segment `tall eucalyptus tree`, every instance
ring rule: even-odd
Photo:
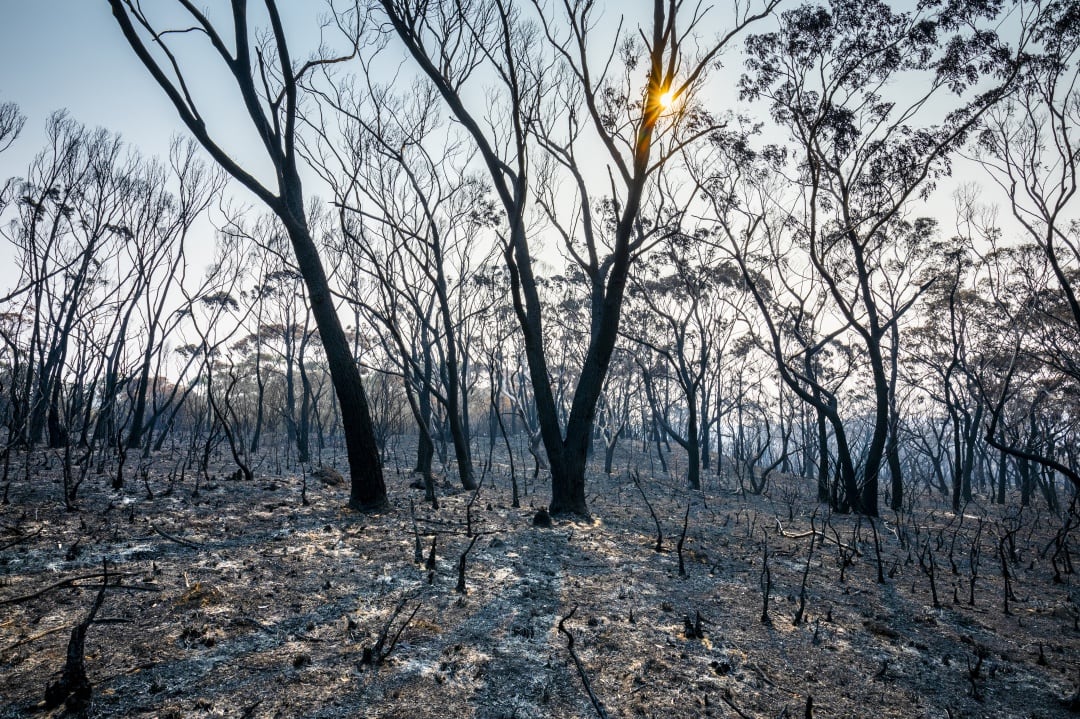
[[[522,333],[540,429],[552,474],[552,512],[586,514],[585,469],[598,402],[616,343],[629,271],[635,261],[676,222],[673,211],[652,207],[645,215],[669,218],[662,225],[643,220],[642,209],[655,201],[654,183],[675,151],[709,132],[714,125],[694,104],[695,95],[723,49],[746,27],[770,14],[777,1],[735,2],[733,29],[698,44],[705,9],[673,0],[656,0],[638,28],[623,16],[601,24],[596,3],[564,3],[558,19],[542,2],[379,0],[386,23],[473,141],[505,217],[502,237],[514,309]],[[530,212],[538,208],[569,259],[584,277],[590,320],[587,344],[565,422],[561,420],[552,384],[544,330],[545,316],[534,258],[538,239]],[[615,34],[600,38],[606,27],[617,28]]]
[[[252,21],[246,0],[232,0],[228,19],[213,18],[188,0],[168,4],[184,19],[178,27],[162,28],[138,0],[107,0],[126,41],[172,103],[187,128],[213,158],[224,169],[277,215],[286,230],[322,341],[340,407],[351,474],[350,506],[356,509],[379,508],[387,502],[381,462],[361,376],[340,319],[315,239],[308,223],[297,145],[297,116],[302,93],[301,80],[316,69],[354,56],[355,44],[339,57],[320,53],[301,63],[294,55],[277,1],[266,0],[262,3],[268,28],[258,28]],[[273,169],[273,183],[264,183],[249,169],[241,165],[210,130],[204,110],[192,88],[198,71],[182,66],[190,47],[178,48],[187,39],[207,42],[209,55],[217,60],[235,83],[237,105],[253,124],[263,156]]]
[[[746,99],[767,102],[774,122],[788,132],[794,145],[791,185],[796,195],[776,200],[774,211],[784,219],[785,230],[802,249],[807,270],[838,319],[864,354],[873,392],[872,430],[856,489],[848,477],[845,506],[870,516],[878,513],[879,476],[886,465],[893,479],[892,500],[896,508],[901,500],[900,465],[890,434],[897,427],[895,355],[898,350],[898,324],[929,282],[890,286],[890,255],[899,249],[902,258],[919,257],[920,248],[910,242],[927,237],[908,217],[913,203],[949,172],[951,156],[968,140],[982,118],[1013,86],[1023,63],[1037,7],[1019,5],[1018,33],[1009,43],[996,30],[1007,8],[977,0],[919,4],[911,10],[899,10],[884,1],[831,0],[797,7],[782,13],[777,31],[751,37],[747,43],[747,70],[740,84]],[[897,81],[921,82],[917,93],[900,92]],[[806,400],[827,411],[821,400],[789,384]]]

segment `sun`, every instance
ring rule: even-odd
[[[670,89],[663,92],[657,97],[657,101],[661,108],[666,110],[671,108],[675,101],[675,93]]]

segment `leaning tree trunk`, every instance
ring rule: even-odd
[[[351,476],[350,507],[357,509],[377,508],[386,504],[386,490],[369,405],[358,369],[332,299],[326,274],[307,223],[302,182],[297,168],[296,139],[299,76],[293,72],[293,64],[277,2],[269,0],[263,3],[270,22],[265,59],[260,48],[259,61],[283,67],[280,92],[272,94],[265,84],[267,73],[255,74],[245,2],[233,2],[232,25],[235,57],[224,50],[217,29],[189,3],[183,3],[193,19],[199,20],[236,83],[244,106],[260,137],[276,175],[277,193],[270,190],[244,169],[212,138],[185,84],[185,78],[168,47],[165,33],[153,30],[138,4],[129,0],[107,0],[129,45],[170,99],[186,126],[220,166],[262,200],[281,220],[290,239],[321,338],[341,411]],[[170,69],[156,59],[135,24],[146,30],[154,44],[168,54]],[[261,90],[268,93],[260,105]]]
[[[329,284],[315,244],[305,223],[286,216],[284,220],[297,260],[297,264],[307,288],[311,310],[320,334],[332,380],[339,402],[350,469],[351,483],[349,506],[354,509],[376,509],[386,504],[386,489],[368,401],[357,365],[353,357],[330,293]],[[303,217],[301,202],[292,204],[301,204],[299,215],[294,210],[293,217]]]

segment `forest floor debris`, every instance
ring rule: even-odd
[[[187,485],[149,499],[141,486],[114,493],[106,483],[84,486],[78,512],[65,512],[58,476],[42,470],[31,488],[16,481],[0,517],[0,718],[61,716],[66,708],[45,709],[45,689],[63,669],[69,635],[95,602],[104,560],[124,591],[111,591],[85,637],[85,667],[94,692],[83,714],[90,717],[590,717],[598,715],[583,679],[608,717],[803,717],[809,709],[817,717],[1010,717],[1033,719],[1073,716],[1080,677],[1080,582],[1075,574],[1057,571],[1043,550],[1063,521],[1042,510],[969,505],[961,517],[923,498],[924,508],[877,522],[885,584],[880,584],[870,521],[852,516],[822,516],[809,480],[774,479],[766,496],[739,495],[709,474],[704,492],[687,491],[679,478],[664,475],[592,474],[588,486],[592,519],[555,517],[550,528],[533,524],[549,488],[533,482],[521,508],[511,508],[509,480],[495,469],[465,517],[471,493],[443,489],[436,512],[406,482],[391,482],[391,508],[379,514],[350,513],[341,486],[309,482],[304,507],[299,476],[259,476],[253,481],[205,481],[196,498]],[[764,543],[768,542],[769,623],[762,623]],[[638,491],[643,488],[668,541],[656,552],[656,526]],[[939,609],[932,602],[926,557],[933,555]],[[457,591],[461,555],[475,542],[465,561],[466,591]],[[686,576],[680,576],[675,544],[686,522],[682,556]],[[999,548],[1009,573],[1012,594],[1006,606]],[[812,530],[819,542],[807,564]],[[580,670],[566,647],[568,630]],[[806,574],[801,621],[795,622]],[[426,568],[435,536],[434,570]]]

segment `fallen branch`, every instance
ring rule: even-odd
[[[851,547],[836,539],[828,537],[823,530],[810,530],[798,533],[790,533],[784,529],[779,519],[775,518],[779,534],[785,538],[800,539],[815,536],[823,543],[826,541],[832,542],[842,549],[851,552],[856,556],[863,556],[861,551],[856,548]]]
[[[774,518],[776,522],[779,534],[787,538],[798,539],[802,539],[817,534],[817,532],[813,530],[797,533],[790,533],[785,530],[779,518]]]
[[[264,699],[259,699],[259,700],[250,705],[243,711],[241,715],[241,719],[247,719],[252,716],[257,708],[263,703]]]
[[[72,577],[56,582],[30,594],[4,599],[0,599],[0,606],[11,604],[15,604],[34,599],[56,589],[68,586],[72,586],[74,582],[106,576],[105,574],[99,572]],[[120,578],[126,576],[131,576],[131,573],[123,572],[114,572],[107,575],[110,577]]]
[[[574,648],[574,637],[570,631],[565,627],[565,623],[574,616],[578,607],[576,604],[568,615],[564,616],[560,621],[558,625],[558,631],[567,636],[568,642],[568,650],[574,662],[589,697],[597,714],[600,719],[608,719],[608,716],[600,701],[594,693],[584,667]]]
[[[30,534],[25,535],[14,540],[4,545],[0,546],[0,551],[3,551],[36,537],[41,534],[43,528],[39,528],[38,530]]]
[[[6,655],[11,651],[21,646],[31,643],[54,633],[71,628],[71,625],[63,624],[22,639],[0,650],[0,658]]]
[[[722,700],[743,719],[753,719],[745,713],[734,704],[730,694],[730,690],[725,688],[725,690],[720,695]]]
[[[152,523],[151,526],[156,533],[169,540],[178,544],[192,548],[200,549],[204,546],[198,543],[183,539],[179,537],[169,534],[156,525]]]

